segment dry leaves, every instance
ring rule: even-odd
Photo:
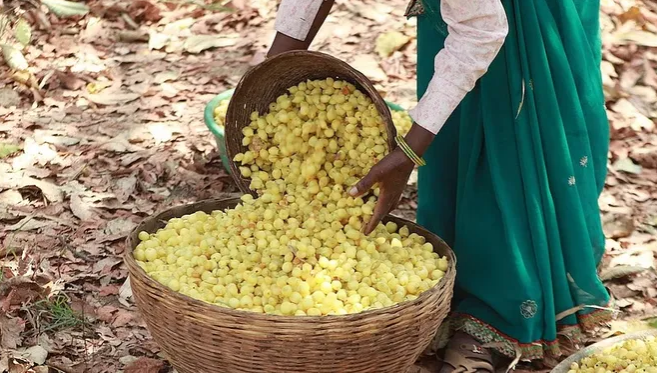
[[[64,371],[145,372],[169,371],[135,309],[130,283],[122,258],[126,250],[123,239],[145,216],[168,207],[233,191],[229,176],[223,171],[214,140],[201,119],[205,104],[217,94],[234,86],[249,65],[262,61],[271,38],[277,2],[268,0],[232,1],[235,12],[211,11],[188,4],[148,0],[74,3],[48,0],[54,13],[30,16],[32,46],[19,56],[11,49],[3,50],[22,68],[22,56],[30,63],[30,71],[10,71],[0,66],[0,156],[0,271],[6,285],[9,279],[30,279],[23,283],[15,280],[0,293],[0,344],[24,355],[16,359],[0,355],[0,371],[43,371],[49,364]],[[654,122],[657,117],[657,50],[652,46],[657,23],[654,8],[638,1],[605,1],[602,23],[604,30],[603,78],[612,129],[609,176],[601,204],[609,246],[601,275],[622,306],[622,318],[654,315],[655,273],[643,270],[653,261],[657,230],[657,136]],[[409,106],[415,102],[416,63],[414,25],[402,16],[407,1],[340,0],[313,46],[349,62],[374,81],[387,100]],[[39,319],[40,307],[57,295],[66,301],[57,310],[75,322],[69,327],[50,327],[51,319]],[[400,213],[412,220],[418,203],[414,182],[405,190]],[[42,92],[44,100],[33,106],[32,89]],[[74,16],[71,20],[58,19],[55,13]]]

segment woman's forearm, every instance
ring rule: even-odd
[[[279,9],[276,22],[276,27],[277,33],[268,55],[271,56],[291,50],[304,50],[308,48],[328,15],[333,5],[334,0],[283,0]]]

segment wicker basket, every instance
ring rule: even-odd
[[[386,126],[389,150],[395,147],[394,139],[396,132],[388,106],[369,80],[362,74],[343,61],[322,53],[307,51],[293,51],[278,55],[253,68],[245,74],[236,88],[227,111],[225,129],[226,150],[231,161],[236,154],[248,150],[242,144],[242,128],[250,124],[250,114],[255,111],[264,114],[269,110],[268,105],[275,101],[277,97],[287,92],[288,88],[308,80],[323,79],[330,77],[350,82],[372,99]],[[231,162],[231,172],[239,189],[244,192],[254,193],[249,188],[249,180],[242,177],[237,166]]]
[[[209,212],[234,207],[239,199],[205,201],[174,208],[147,219],[133,231],[127,241],[129,250],[125,258],[130,274],[133,293],[138,307],[153,337],[178,372],[405,372],[413,364],[430,341],[449,311],[455,275],[455,256],[442,240],[414,223],[390,216],[385,220],[408,226],[411,231],[426,237],[440,255],[448,258],[449,268],[444,277],[438,284],[415,300],[401,303],[393,306],[344,316],[300,317],[277,316],[236,310],[217,306],[198,301],[173,291],[150,278],[136,263],[131,251],[139,242],[138,233],[142,231],[153,232],[164,226],[166,220],[199,211]]]

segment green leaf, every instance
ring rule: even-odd
[[[16,39],[24,46],[26,46],[30,43],[32,34],[32,30],[28,22],[23,18],[18,20],[15,26],[15,30],[14,31]]]
[[[4,158],[20,150],[22,148],[18,145],[6,143],[0,143],[0,159]]]
[[[86,15],[89,11],[89,7],[84,4],[65,0],[42,0],[42,3],[51,11],[59,17],[67,17],[79,15]]]
[[[2,44],[1,47],[3,56],[7,64],[11,69],[18,70],[25,70],[29,67],[27,61],[20,50],[10,45]]]

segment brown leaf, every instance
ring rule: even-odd
[[[93,213],[88,203],[83,202],[81,198],[76,194],[72,194],[70,200],[70,206],[72,213],[83,221],[89,221],[93,217]]]
[[[67,89],[71,90],[76,91],[80,89],[85,86],[86,82],[82,79],[76,74],[69,71],[63,71],[55,70],[55,74],[59,80],[62,85]]]
[[[119,258],[113,257],[106,257],[99,261],[94,263],[92,271],[97,274],[104,275],[109,274],[114,266],[115,266],[123,261]]]
[[[5,189],[26,188],[32,186],[34,186],[39,189],[46,199],[52,202],[61,202],[63,199],[63,195],[59,187],[52,183],[32,178],[20,173],[4,173],[2,178],[0,178],[0,189]]]
[[[97,309],[95,313],[99,320],[109,323],[113,320],[114,316],[114,313],[119,309],[110,305],[106,305],[108,306],[103,306]]]
[[[14,318],[7,316],[4,314],[0,314],[0,348],[11,349],[15,349],[21,345],[22,341],[21,334],[25,328],[25,321],[19,318]]]
[[[116,181],[116,187],[115,191],[117,198],[120,202],[126,202],[135,191],[136,187],[137,180],[135,176],[131,176],[123,178]]]
[[[138,359],[125,367],[124,372],[129,373],[157,373],[164,368],[164,362],[161,360],[145,357],[139,357]]]
[[[646,85],[651,87],[655,89],[657,89],[657,74],[656,69],[652,67],[651,63],[647,58],[644,62],[644,75],[643,80]]]
[[[116,317],[112,323],[113,328],[114,327],[119,327],[124,326],[131,322],[134,318],[134,314],[133,313],[123,309],[121,309],[117,312]]]
[[[86,95],[87,99],[97,104],[106,105],[113,105],[124,104],[138,99],[141,95],[136,93],[120,92],[111,93],[103,91],[103,92],[96,94],[90,94]]]

